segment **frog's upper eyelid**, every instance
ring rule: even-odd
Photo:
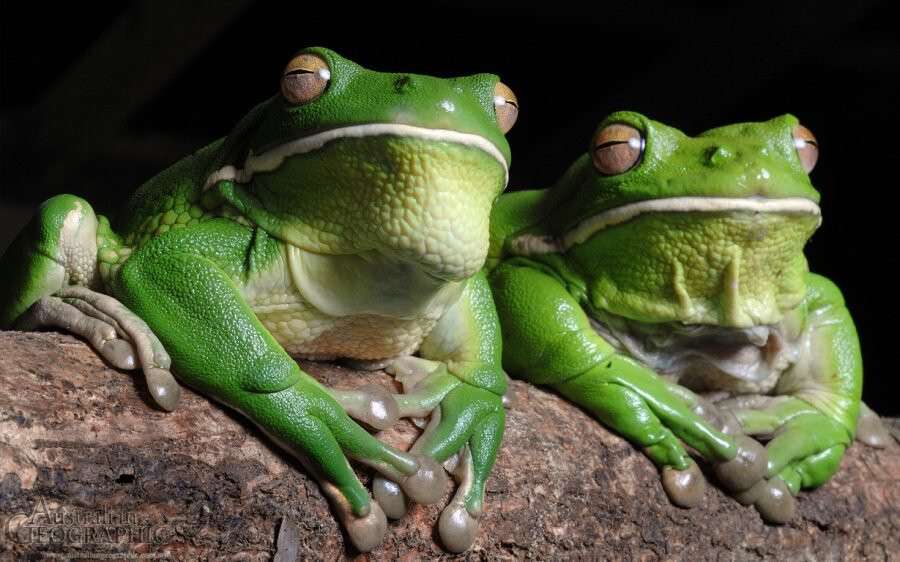
[[[629,139],[624,139],[622,140],[611,140],[598,145],[594,149],[595,151],[619,144],[625,144],[629,143]]]

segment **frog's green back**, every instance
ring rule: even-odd
[[[135,191],[128,203],[116,217],[114,227],[115,231],[121,235],[125,243],[130,246],[140,246],[150,238],[174,228],[179,228],[213,216],[212,212],[220,204],[210,196],[204,197],[203,189],[209,169],[220,150],[224,139],[220,139],[177,162],[146,182]]]
[[[539,224],[545,216],[547,207],[544,203],[548,192],[544,190],[529,190],[506,193],[499,197],[491,211],[490,228],[490,242],[489,251],[485,267],[489,270],[496,266],[504,256],[506,243],[513,235],[529,229]]]

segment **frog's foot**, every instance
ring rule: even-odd
[[[763,396],[739,397],[720,403],[720,407],[730,408],[740,421],[748,434],[763,436],[769,440],[766,446],[768,457],[766,480],[748,490],[745,501],[754,503],[764,519],[772,523],[785,523],[794,513],[793,497],[800,489],[817,487],[827,482],[838,469],[845,450],[851,439],[849,432],[844,426],[821,412],[807,402],[788,396],[767,397]]]
[[[60,290],[53,295],[39,299],[16,322],[16,329],[27,330],[50,327],[63,329],[86,339],[98,353],[111,364],[117,368],[129,370],[139,367],[143,370],[150,393],[156,403],[166,411],[174,410],[180,398],[180,387],[170,371],[171,360],[161,343],[146,323],[130,311],[116,299],[80,286],[69,286]]]
[[[748,489],[761,482],[765,475],[767,464],[766,452],[758,442],[744,435],[743,428],[736,415],[729,409],[719,407],[716,402],[726,397],[725,393],[717,393],[701,396],[680,385],[668,382],[668,387],[670,391],[685,402],[694,414],[701,417],[722,433],[732,437],[736,450],[735,456],[727,460],[713,461],[713,470],[719,482],[730,492],[740,492]]]
[[[884,448],[891,442],[892,438],[890,433],[877,414],[868,407],[865,403],[861,403],[859,416],[857,422],[855,439],[875,448]]]
[[[353,545],[361,552],[368,552],[379,546],[383,541],[387,526],[387,520],[384,512],[377,501],[368,501],[365,507],[354,510],[353,506],[342,490],[328,479],[320,468],[305,455],[297,454],[296,457],[308,472],[316,479],[325,495],[329,500],[333,510],[346,531]]]
[[[343,525],[353,545],[361,552],[371,551],[383,542],[387,526],[387,520],[384,512],[377,501],[370,502],[370,507],[367,514],[359,516],[354,513],[349,503],[337,487],[324,480],[320,480],[320,484],[324,492],[329,498],[338,518]]]
[[[746,490],[766,475],[766,454],[762,446],[746,436],[726,434],[725,430],[736,431],[739,426],[711,403],[687,390],[636,368],[632,363],[615,358],[599,367],[554,386],[566,396],[587,408],[599,420],[631,442],[642,447],[645,453],[661,470],[663,487],[673,503],[683,507],[693,507],[702,500],[705,482],[687,448],[691,448],[710,464],[724,487],[730,491]],[[703,417],[715,418],[715,423]]]
[[[385,369],[402,383],[405,393],[396,396],[400,417],[430,418],[424,431],[409,452],[442,462],[457,480],[458,488],[439,520],[439,533],[445,546],[453,552],[462,552],[469,548],[477,535],[483,505],[486,481],[493,466],[502,437],[505,420],[503,397],[465,382],[447,372],[446,364],[414,357],[404,357],[394,361]],[[383,503],[392,505],[388,516],[399,517],[405,513],[406,501],[389,482],[376,481],[374,493]]]
[[[434,503],[442,498],[447,488],[448,476],[443,467],[430,457],[414,451],[406,453],[383,443],[350,418],[319,383],[304,375],[291,387],[272,393],[249,393],[240,396],[240,409],[253,418],[266,433],[305,464],[312,475],[318,479],[355,546],[362,551],[368,551],[381,543],[386,526],[386,515],[377,497],[374,502],[349,463],[348,458],[375,469],[380,479],[398,483],[399,495],[420,503]]]

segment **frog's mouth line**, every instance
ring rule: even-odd
[[[760,197],[737,198],[719,197],[675,197],[640,201],[612,208],[583,220],[559,239],[524,235],[512,241],[512,252],[521,255],[564,252],[577,244],[583,243],[600,230],[629,221],[644,213],[667,212],[742,212],[776,214],[808,214],[818,217],[821,224],[821,209],[815,202],[807,198],[795,197],[772,199]]]
[[[268,172],[278,169],[287,157],[310,152],[321,148],[328,143],[342,138],[359,138],[384,135],[405,137],[460,144],[480,149],[496,159],[504,169],[505,177],[504,188],[508,181],[509,173],[507,160],[495,145],[483,137],[474,134],[442,129],[432,129],[403,124],[389,123],[372,123],[331,129],[320,133],[290,141],[272,148],[260,154],[249,154],[241,170],[232,165],[224,166],[209,176],[204,187],[204,191],[220,181],[227,180],[243,183],[248,183],[256,172]]]

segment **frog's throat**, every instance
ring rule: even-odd
[[[220,181],[227,180],[239,183],[248,183],[256,172],[271,172],[279,167],[287,157],[317,150],[332,141],[344,138],[359,138],[386,135],[460,144],[480,149],[495,158],[505,171],[504,188],[509,179],[508,162],[498,148],[485,138],[474,134],[442,129],[432,129],[403,124],[387,123],[373,123],[338,128],[293,140],[274,147],[260,154],[249,153],[242,169],[227,165],[212,173],[207,179],[203,190],[208,189]]]
[[[558,239],[528,234],[517,237],[511,244],[513,252],[520,255],[532,255],[546,253],[562,253],[576,245],[584,242],[600,230],[626,222],[644,213],[661,212],[726,212],[739,211],[772,214],[809,214],[818,217],[821,225],[821,209],[813,200],[801,197],[795,197],[772,199],[760,197],[737,198],[696,196],[698,197],[678,197],[646,200],[611,208],[581,221]]]

